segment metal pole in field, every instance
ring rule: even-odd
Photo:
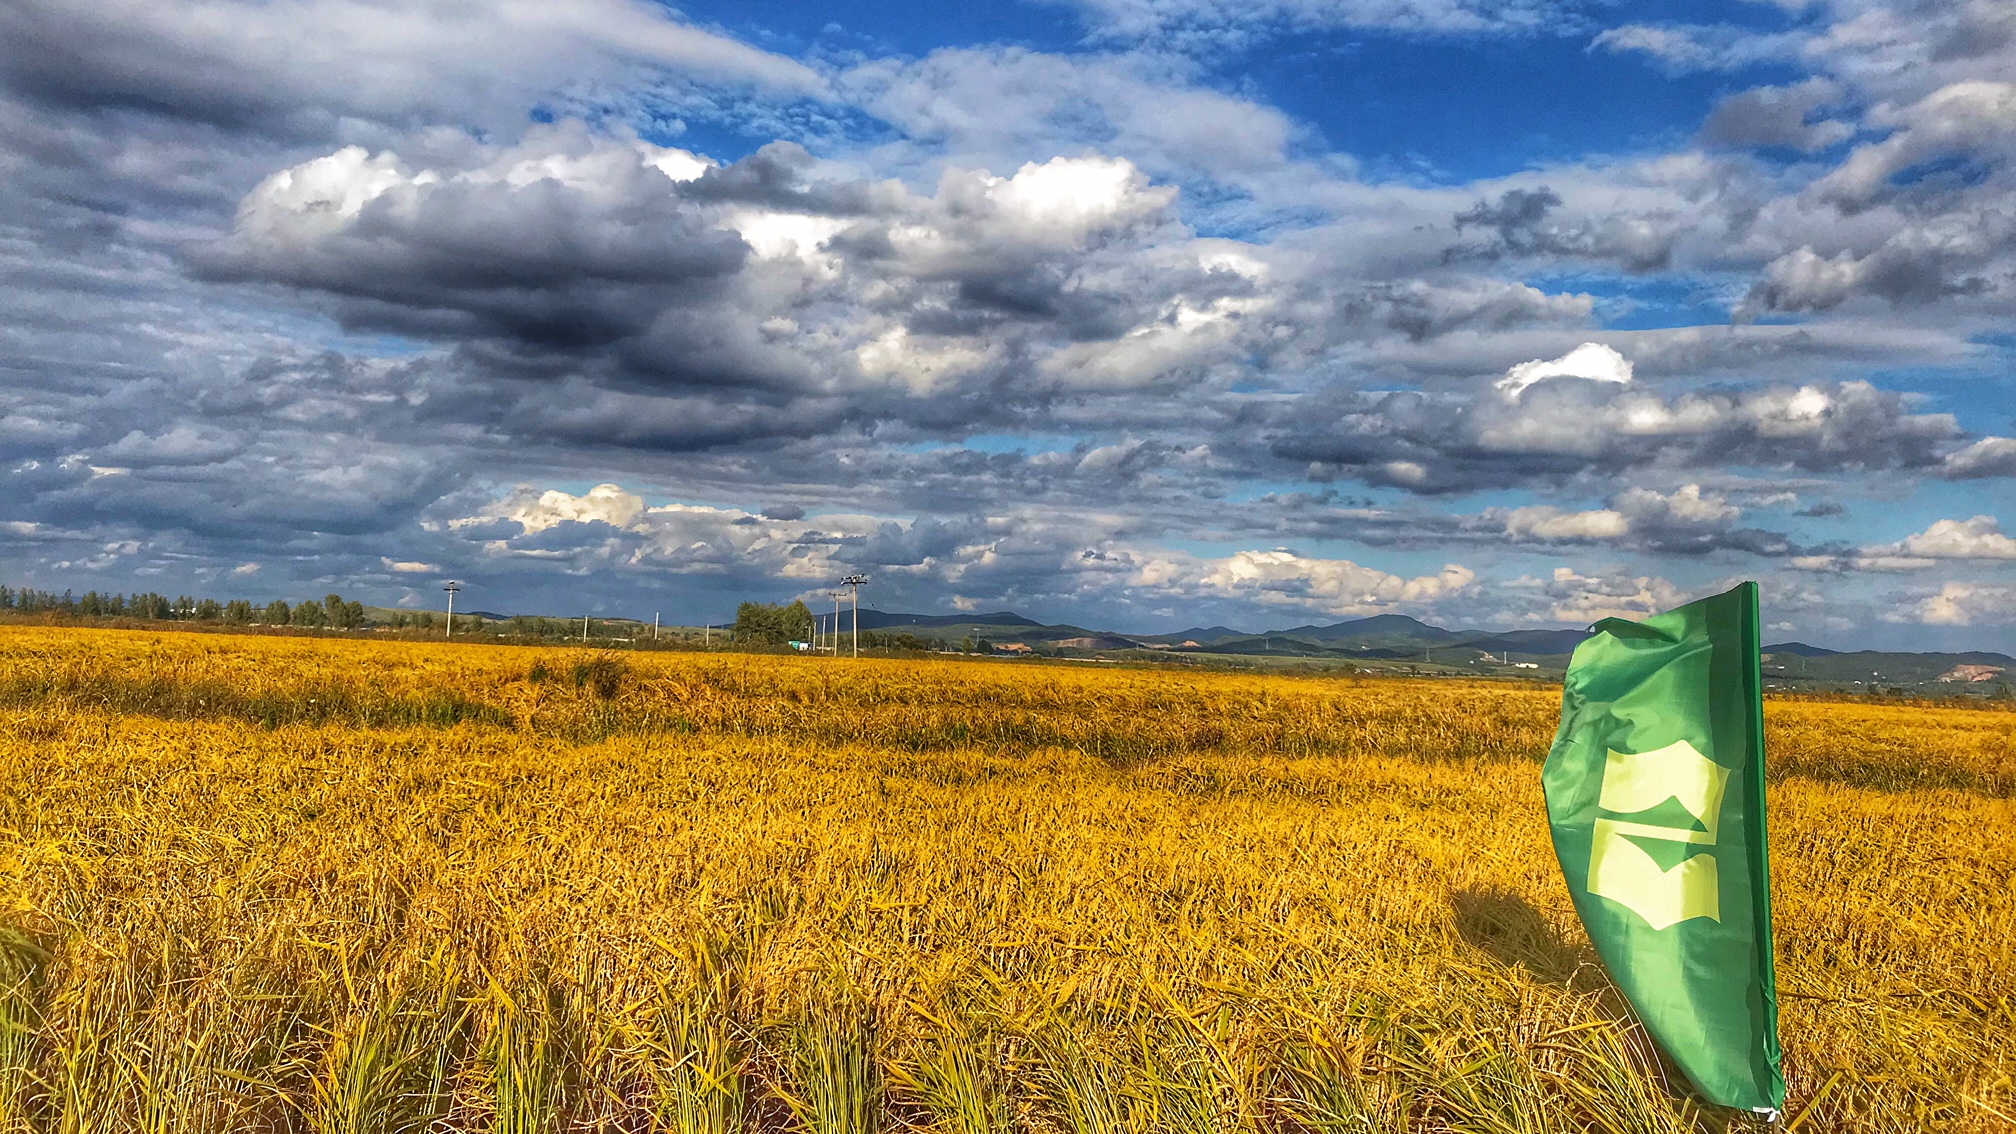
[[[853,656],[858,660],[859,652],[859,588],[869,581],[865,575],[853,574],[843,580],[842,585],[850,588],[852,592],[853,607],[852,644]]]
[[[446,636],[452,638],[453,628],[454,598],[461,588],[460,582],[450,580],[443,588],[447,595],[447,617]]]

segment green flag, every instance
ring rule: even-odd
[[[1728,592],[1637,622],[1608,618],[1575,650],[1564,688],[1561,724],[1542,776],[1555,847],[1576,908],[1602,961],[1649,1031],[1707,1101],[1773,1113],[1783,1106],[1766,839],[1760,656],[1757,585],[1745,583]]]

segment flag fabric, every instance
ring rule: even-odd
[[[1604,965],[1651,1035],[1708,1102],[1776,1114],[1784,1100],[1777,1018],[1766,834],[1758,596],[1756,583],[1744,583],[1730,591],[1637,622],[1606,618],[1575,651],[1565,682],[1560,728],[1542,775],[1555,848],[1577,910]]]

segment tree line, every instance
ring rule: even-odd
[[[345,630],[374,628],[442,632],[447,624],[444,613],[420,611],[380,611],[369,615],[362,603],[334,594],[292,602],[280,599],[262,603],[244,599],[218,600],[184,595],[173,598],[154,592],[126,594],[90,590],[79,594],[0,585],[0,614],[58,614],[70,617],[201,623],[229,626]],[[730,640],[736,646],[776,646],[813,639],[816,618],[803,601],[784,604],[741,602]],[[457,613],[454,624],[455,636],[483,634],[535,640],[579,640],[584,636],[582,620],[528,616],[489,621],[476,614]],[[862,648],[923,651],[938,647],[909,633],[864,630],[859,636]],[[589,625],[590,640],[642,640],[639,625],[625,620],[596,620]],[[662,645],[671,646],[695,636],[688,630],[676,639],[667,637]],[[842,640],[849,640],[846,622],[842,621]]]
[[[280,598],[263,603],[242,599],[223,601],[186,595],[174,598],[152,592],[128,594],[88,591],[82,594],[0,586],[0,613],[61,615],[84,618],[125,618],[150,621],[175,621],[232,626],[345,630],[382,629],[442,632],[447,628],[445,613],[422,611],[367,611],[362,603],[334,594],[292,602]],[[523,615],[494,621],[472,613],[456,613],[454,623],[455,636],[490,634],[537,640],[566,640],[582,638],[581,621]],[[612,636],[607,619],[594,623],[591,638],[606,641]],[[635,624],[625,622],[620,627],[634,635]]]
[[[322,599],[308,598],[295,603],[277,599],[260,606],[245,598],[222,601],[185,595],[172,599],[155,592],[124,594],[90,590],[79,596],[72,591],[56,592],[0,585],[0,611],[24,614],[55,613],[78,617],[134,618],[139,620],[204,622],[231,625],[257,625],[344,629],[358,629],[368,625],[364,605],[331,592]],[[395,615],[396,624],[423,626],[432,624],[430,614]]]

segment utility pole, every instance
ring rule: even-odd
[[[589,638],[589,616],[584,615],[583,641],[585,645]]]
[[[840,589],[828,593],[834,599],[834,609],[829,638],[833,657],[838,658],[839,622],[841,602],[845,595]]]
[[[658,641],[660,616],[659,612],[654,612],[654,619],[652,641]]]
[[[452,638],[453,628],[454,602],[455,596],[461,590],[461,583],[450,580],[443,588],[448,595],[447,604],[447,619],[446,636]]]
[[[853,605],[852,645],[854,658],[858,659],[859,653],[859,588],[868,582],[868,577],[860,574],[854,574],[843,579],[842,585],[851,588]]]

